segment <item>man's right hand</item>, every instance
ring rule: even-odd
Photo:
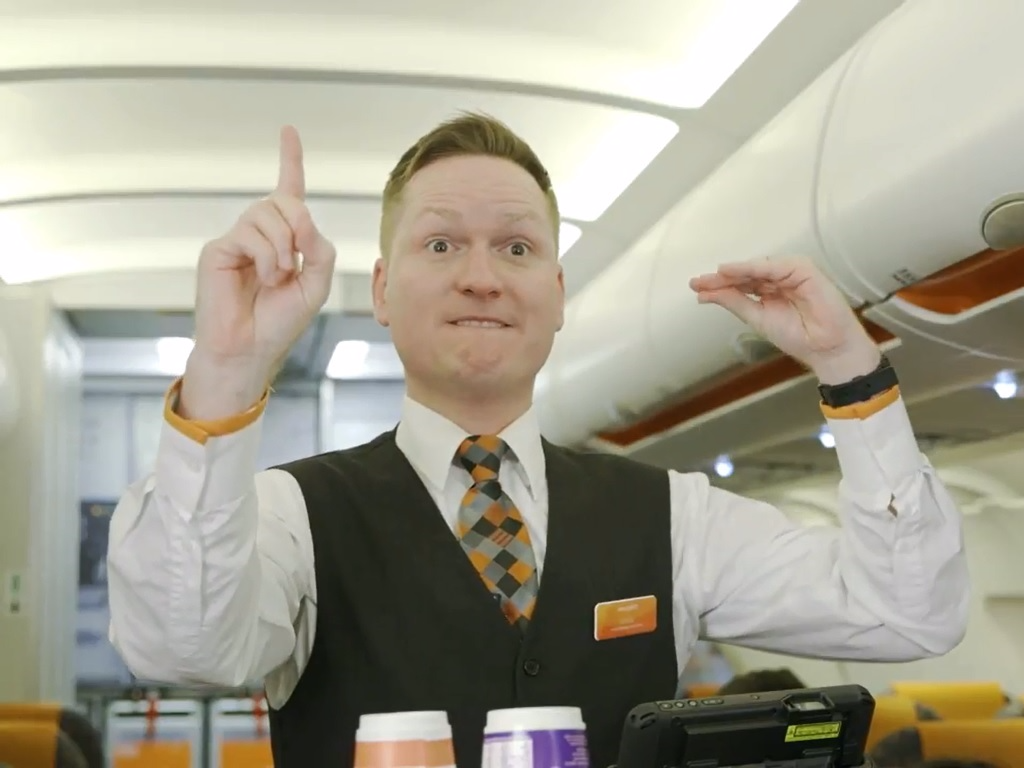
[[[305,181],[301,141],[295,128],[285,127],[281,133],[279,179],[273,194],[251,205],[225,235],[206,244],[201,252],[197,273],[197,294],[195,316],[195,346],[186,369],[178,411],[184,418],[208,420],[226,418],[248,409],[258,401],[290,349],[325,304],[332,287],[336,249],[317,229],[305,204]]]

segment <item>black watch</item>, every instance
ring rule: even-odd
[[[819,385],[818,389],[822,402],[827,406],[833,408],[840,408],[867,401],[899,384],[896,373],[887,357],[883,354],[879,364],[872,372],[855,378],[850,381],[835,385]]]

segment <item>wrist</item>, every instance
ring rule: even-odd
[[[235,416],[249,410],[263,398],[272,377],[272,367],[253,360],[228,360],[205,354],[196,349],[190,357],[183,377],[177,411],[182,418],[195,421],[215,421]]]
[[[878,346],[867,337],[864,342],[823,359],[814,362],[810,367],[821,385],[835,386],[849,382],[858,377],[864,376],[875,370],[882,360],[882,353]]]

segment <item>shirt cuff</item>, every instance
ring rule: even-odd
[[[898,486],[923,468],[926,462],[920,451],[905,404],[900,396],[898,386],[868,401],[841,409],[822,409],[826,416],[829,429],[835,439],[835,447],[844,482],[848,489],[860,495],[885,496],[882,505],[887,505]]]
[[[169,497],[175,507],[190,517],[198,511],[216,509],[237,502],[253,489],[261,440],[262,422],[258,413],[254,421],[241,429],[222,436],[207,434],[200,440],[181,430],[168,419],[162,429],[155,470],[155,484],[158,489]]]
[[[229,435],[241,431],[258,420],[265,410],[269,396],[269,389],[265,390],[260,400],[246,411],[224,419],[208,421],[192,420],[185,419],[176,412],[183,378],[178,378],[170,387],[165,397],[164,414],[165,421],[180,433],[200,444],[205,444],[209,438]]]

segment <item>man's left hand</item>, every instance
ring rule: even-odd
[[[825,384],[839,384],[872,371],[879,363],[880,351],[838,289],[806,258],[755,259],[754,260],[720,265],[716,273],[702,275],[691,279],[690,286],[697,294],[699,302],[717,304],[729,311],[782,351],[805,365]]]

